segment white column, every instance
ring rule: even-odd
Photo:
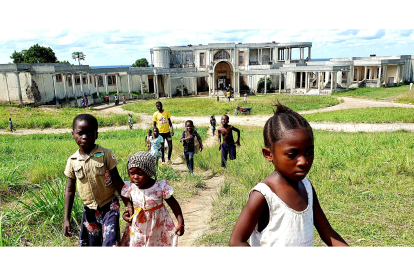
[[[284,75],[284,92],[287,93],[287,72],[285,72]]]
[[[384,72],[384,84],[387,85],[388,84],[387,71],[387,65],[385,65]]]
[[[108,88],[108,81],[107,74],[104,74],[104,81],[106,94],[109,95]]]
[[[210,73],[209,75],[209,79],[208,77],[209,81],[209,96],[211,97],[212,93],[211,90],[212,92],[211,85],[212,84],[211,81],[212,78]]]
[[[308,86],[308,76],[309,72],[305,72],[305,94],[307,92]]]
[[[19,74],[19,72],[14,72],[16,76],[17,80],[17,83],[18,93],[20,105],[23,106],[22,94],[21,89]]]
[[[157,98],[158,100],[156,85],[156,74],[154,74],[153,77],[153,82],[154,92],[155,98]]]
[[[266,94],[267,90],[267,86],[266,83],[267,85],[266,78],[267,80],[267,75],[264,75],[264,94]]]
[[[238,87],[237,88],[238,96],[240,96],[240,91],[241,93],[240,88],[240,72],[238,72],[237,75]]]
[[[369,72],[368,79],[372,79],[372,67],[371,65],[369,69],[370,71]]]
[[[300,84],[299,88],[302,88],[303,74],[303,72],[300,72]]]
[[[318,92],[321,88],[321,76],[320,72],[317,72],[317,78]]]
[[[68,100],[67,90],[66,83],[66,79],[67,77],[65,73],[64,75],[62,74],[63,83],[65,96],[65,99]]]
[[[87,74],[88,87],[89,91],[88,93],[90,96],[91,92],[91,86],[90,79],[90,75],[88,72]]]
[[[334,88],[334,91],[338,90],[337,89],[337,73],[333,73]]]
[[[128,86],[128,90],[130,97],[131,100],[132,98],[131,92],[130,79],[130,75],[131,74],[127,73]]]
[[[99,90],[98,75],[94,74],[95,85],[95,89],[98,97],[99,95],[100,97]]]
[[[213,97],[215,94],[215,75],[213,71],[213,77],[212,82],[213,86],[212,84],[213,92]],[[218,94],[218,91],[217,92]]]
[[[279,76],[279,95],[281,92],[281,84],[282,72]]]
[[[83,89],[83,80],[82,73],[80,73],[80,83],[82,95],[84,98],[85,96]]]
[[[347,72],[346,81],[346,90],[350,89],[349,88],[349,82],[351,77],[351,73],[350,75],[351,72]]]
[[[181,76],[181,96],[183,96],[183,79]]]
[[[395,80],[396,78],[395,83],[399,83],[399,79],[400,69],[400,65],[397,65],[396,76]]]
[[[52,74],[53,83],[53,87],[55,100],[56,105],[58,105],[58,102],[56,90],[56,74]]]
[[[366,78],[367,72],[367,66],[364,66],[364,75],[363,80],[367,79]]]
[[[142,75],[140,75],[140,79],[141,89],[142,98],[144,99],[143,82],[142,84]]]
[[[169,97],[172,98],[172,94],[171,83],[171,74],[168,74],[168,85]]]
[[[72,81],[72,87],[75,99],[76,101],[77,99],[76,90],[75,85],[76,87],[74,74],[71,75]],[[77,106],[77,103],[76,104]]]
[[[333,72],[330,72],[331,86],[330,88],[332,92],[333,88]]]
[[[308,56],[310,62],[311,60],[311,47],[308,47]]]
[[[232,80],[233,86],[232,84],[234,92],[236,92],[236,89],[235,91],[236,87],[236,82],[235,75],[236,77],[234,68],[233,66],[233,82]]]
[[[119,100],[119,90],[118,81],[119,83],[118,78],[118,73],[115,74],[116,80],[116,84],[117,96]]]

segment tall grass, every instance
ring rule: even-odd
[[[243,98],[239,97],[234,101],[229,102],[225,101],[217,101],[215,97],[211,98],[177,98],[167,99],[162,101],[164,109],[168,110],[173,116],[201,116],[215,114],[228,114],[233,112],[238,105],[252,108],[252,114],[272,114],[272,105],[278,100],[296,111],[315,109],[331,106],[339,103],[335,97],[325,96],[288,95],[274,94],[266,94],[268,95],[256,96],[252,96],[248,97],[247,104],[243,103]],[[139,113],[147,113],[152,114],[156,111],[155,104],[158,100],[150,100],[131,104],[121,107],[124,109]]]
[[[409,92],[409,85],[400,84],[394,87],[366,87],[351,89],[345,92],[337,92],[332,94],[332,96],[338,96],[355,97],[372,99],[377,100],[389,100],[393,99],[397,102],[404,103],[408,103],[412,102],[413,96],[413,91]]]
[[[394,122],[413,123],[414,121],[414,108],[383,107],[373,107],[369,108],[364,108],[354,109],[340,110],[328,112],[324,112],[308,114],[303,115],[308,121],[319,122],[323,121],[336,122],[343,122],[366,123],[390,123]]]
[[[0,129],[9,130],[9,118],[12,118],[13,124],[16,129],[49,128],[71,128],[72,126],[73,118],[82,113],[88,113],[94,115],[97,119],[100,127],[107,126],[119,126],[128,124],[128,115],[119,115],[109,114],[106,116],[96,116],[97,112],[89,109],[75,108],[63,108],[59,109],[47,108],[48,109],[27,107],[22,108],[14,106],[4,105],[0,105]],[[140,118],[134,114],[133,116],[134,122],[139,122]]]
[[[412,233],[413,219],[411,213],[414,203],[411,198],[414,191],[412,175],[414,171],[414,158],[411,152],[413,145],[411,133],[401,131],[390,133],[333,133],[325,131],[315,131],[315,160],[308,177],[314,186],[323,209],[334,229],[352,246],[412,246],[414,239]],[[243,130],[241,147],[237,149],[237,160],[229,161],[225,174],[225,184],[221,189],[217,200],[213,202],[212,228],[216,230],[213,234],[205,235],[201,242],[211,245],[227,246],[235,222],[246,202],[249,190],[273,171],[273,167],[261,156],[262,138],[262,130],[258,129],[248,132]],[[224,171],[220,167],[220,153],[217,149],[209,148],[194,162],[217,171]],[[316,231],[315,233],[315,245],[323,245]]]

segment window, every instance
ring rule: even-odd
[[[239,51],[239,64],[237,65],[242,66],[244,65],[244,51]]]
[[[205,53],[200,53],[200,67],[205,67]]]
[[[83,84],[87,84],[87,76],[83,76],[82,78],[83,82]]]
[[[80,76],[75,76],[75,83],[76,85],[80,85]]]
[[[230,56],[228,52],[224,50],[221,50],[217,52],[216,53],[214,56],[214,60],[221,59],[230,59]]]
[[[98,76],[98,85],[99,87],[103,87],[104,86],[103,83],[103,76],[99,75]]]
[[[70,88],[72,85],[72,78],[69,76],[67,76],[67,81]]]
[[[62,82],[62,75],[60,74],[56,74],[56,81],[58,82]]]
[[[108,75],[108,84],[109,86],[113,86],[116,85],[116,77],[113,73],[113,75]]]

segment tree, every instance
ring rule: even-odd
[[[58,61],[53,50],[49,47],[44,47],[37,44],[36,44],[32,46],[27,50],[23,50],[20,52],[14,51],[14,52],[10,58],[13,59],[13,63],[54,63],[58,62]]]
[[[148,62],[146,58],[142,58],[137,60],[136,59],[135,63],[133,63],[131,67],[149,67],[149,66]]]
[[[82,52],[73,52],[72,54],[72,58],[76,60],[77,58],[80,66],[80,60],[85,60],[86,55]]]
[[[264,78],[260,78],[257,85],[257,92],[263,93],[264,91]],[[272,83],[272,81],[267,76],[266,81],[267,86],[266,89],[269,93],[270,91],[270,87]]]

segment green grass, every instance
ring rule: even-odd
[[[403,131],[388,133],[335,133],[324,131],[315,131],[315,161],[308,177],[314,185],[321,205],[333,228],[352,246],[412,246],[414,239],[412,229],[414,220],[411,211],[414,206],[413,198],[414,188],[412,176],[414,172],[414,156],[410,153],[414,147],[411,133]],[[213,205],[211,226],[215,233],[204,236],[200,242],[208,245],[219,246],[227,246],[234,225],[247,200],[250,189],[272,172],[273,168],[261,155],[262,139],[262,129],[242,131],[241,147],[237,149],[237,160],[229,161],[225,176],[225,183]],[[197,165],[206,167],[219,172],[225,172],[220,167],[220,155],[216,148],[207,148],[195,161]],[[324,245],[315,230],[315,245]]]
[[[394,122],[413,123],[414,121],[414,108],[383,107],[373,107],[369,108],[364,108],[354,109],[340,110],[328,112],[324,112],[308,114],[303,115],[308,121],[319,122],[344,122],[367,123],[390,123]]]
[[[393,87],[382,87],[378,88],[370,87],[366,87],[351,89],[347,92],[343,92],[333,93],[332,96],[351,97],[371,99],[378,100],[389,100],[393,99],[397,102],[402,103],[413,103],[414,97],[414,91],[409,92],[409,85],[400,84],[400,85]]]
[[[228,101],[217,101],[215,97],[209,98],[198,98],[194,97],[186,98],[175,98],[162,100],[164,109],[168,110],[173,116],[202,116],[214,114],[228,114],[233,112],[237,105],[244,107],[252,107],[252,115],[263,114],[272,114],[273,110],[272,105],[278,100],[294,110],[298,111],[316,109],[335,105],[340,102],[334,97],[326,96],[285,95],[273,94],[269,94],[264,96],[252,96],[248,97],[247,104],[244,103],[242,97],[236,98],[236,101],[226,102]],[[127,105],[122,107],[123,109],[139,113],[145,113],[152,114],[156,111],[155,104],[158,100],[148,100]]]
[[[72,246],[77,244],[77,235],[79,235],[79,225],[83,208],[83,204],[80,198],[76,195],[72,213],[72,228],[73,237],[69,239],[63,236],[62,229],[64,210],[64,194],[67,180],[63,173],[68,157],[75,152],[78,148],[70,134],[51,135],[40,134],[23,136],[0,135],[0,163],[2,167],[0,171],[0,199],[2,203],[0,207],[0,246]],[[129,180],[126,170],[126,163],[129,155],[141,150],[146,150],[144,139],[147,131],[139,129],[104,132],[100,133],[97,143],[112,150],[119,162],[117,168],[123,180]],[[192,196],[204,187],[202,177],[195,175],[182,175],[168,166],[160,166],[157,173],[159,179],[167,179],[175,190],[174,195],[179,200]],[[182,129],[177,129],[173,141],[175,150],[173,158],[183,150],[179,140]],[[206,128],[199,128],[198,131],[204,140],[206,136]]]
[[[0,129],[9,130],[9,118],[12,118],[13,125],[17,130],[21,129],[46,128],[71,128],[73,120],[78,114],[87,113],[94,115],[97,119],[100,127],[109,126],[115,126],[128,125],[128,115],[119,115],[109,114],[105,117],[96,115],[96,111],[89,110],[81,108],[63,108],[59,109],[49,108],[37,108],[25,107],[21,108],[16,106],[4,105],[0,105]],[[140,122],[140,118],[133,114],[134,122],[136,123]]]

